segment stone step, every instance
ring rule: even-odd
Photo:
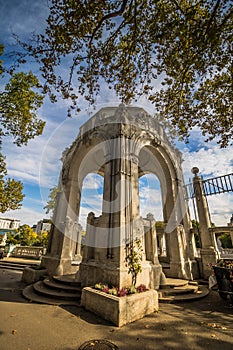
[[[188,294],[194,293],[198,292],[198,286],[185,285],[185,286],[170,288],[163,288],[158,291],[158,294],[162,296],[160,297],[168,296],[172,296]]]
[[[206,297],[209,293],[209,289],[205,286],[201,286],[203,285],[199,286],[197,291],[193,293],[180,294],[174,295],[163,296],[159,296],[159,302],[162,303],[173,303],[180,302],[193,301]]]
[[[57,276],[53,276],[53,280],[56,282],[64,284],[71,286],[77,286],[75,287],[81,286],[81,284],[77,279],[76,274],[69,274],[67,275]]]
[[[172,288],[186,286],[190,283],[189,282],[188,280],[180,279],[170,278],[166,277],[166,284],[161,287],[164,288],[168,288],[168,287]]]
[[[72,305],[79,306],[80,304],[80,302],[79,301],[69,300],[65,300],[56,298],[52,298],[37,294],[35,292],[33,285],[28,285],[22,292],[22,296],[23,294],[24,298],[31,302],[40,303],[40,304],[59,305]]]
[[[35,283],[34,282],[33,287],[35,293],[49,298],[53,298],[61,300],[75,301],[79,301],[81,297],[81,292],[75,292],[75,293],[63,291],[63,290],[56,289],[52,289],[46,286],[43,281],[39,281]]]
[[[73,293],[77,292],[81,293],[81,289],[82,290],[80,285],[74,286],[76,285],[71,285],[59,282],[52,279],[46,278],[43,282],[45,285],[46,286],[52,289],[56,290],[58,289],[69,293]]]
[[[54,305],[80,305],[81,294],[82,292],[81,283],[76,281],[76,274],[71,274],[73,275],[55,276],[52,278],[46,278],[42,281],[39,281],[33,284],[26,287],[23,291],[23,296],[28,300],[33,302],[49,304]]]
[[[0,268],[5,269],[12,270],[23,271],[26,266],[19,266],[13,265],[6,263],[2,264],[4,263],[0,263]]]
[[[4,260],[0,260],[0,268],[15,270],[23,270],[25,267],[30,266],[38,266],[38,263],[32,264],[34,263],[27,263],[29,264],[18,262],[8,261]]]

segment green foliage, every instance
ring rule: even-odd
[[[201,248],[201,240],[199,231],[200,225],[198,221],[194,220],[192,220],[191,223],[192,223],[192,227],[194,230],[194,235],[196,246],[197,248]],[[215,227],[215,223],[211,222],[211,227]]]
[[[48,232],[46,231],[41,232],[38,236],[29,225],[21,225],[14,235],[13,233],[7,233],[7,239],[6,243],[9,244],[14,244],[14,245],[18,244],[24,246],[47,246],[48,240]]]
[[[164,229],[164,222],[162,221],[156,221],[155,226],[157,229]]]
[[[19,181],[9,178],[5,179],[7,180],[0,180],[0,212],[3,213],[7,211],[8,210],[15,210],[21,208],[22,202],[24,195],[22,192],[23,188],[23,184]]]
[[[1,145],[3,137],[10,135],[14,138],[14,142],[17,146],[26,145],[29,140],[42,133],[45,123],[45,122],[37,118],[36,112],[43,102],[43,95],[42,95],[34,91],[40,87],[37,77],[32,74],[32,72],[26,73],[21,72],[13,74],[6,85],[4,91],[0,92],[0,145]],[[7,177],[7,172],[5,158],[0,151],[0,212],[4,213],[8,210],[20,209],[22,202],[24,196],[23,192],[23,184],[19,181]],[[0,77],[4,72],[2,61],[0,61]],[[3,45],[0,45],[0,57],[4,51]]]
[[[16,238],[18,239],[19,244],[21,244],[23,246],[29,246],[33,245],[33,244],[36,240],[37,239],[37,235],[30,226],[25,224],[25,225],[20,226],[18,230],[17,229],[17,234]]]
[[[126,251],[127,253],[125,261],[126,261],[126,266],[128,267],[128,271],[132,276],[132,285],[135,287],[137,280],[137,275],[142,272],[142,266],[141,264],[143,251],[142,247],[142,243],[140,239],[136,238],[130,245],[126,247]]]
[[[232,53],[233,5],[231,0],[179,0],[152,0],[90,1],[50,0],[50,10],[45,33],[36,37],[28,44],[22,44],[29,54],[35,57],[41,66],[42,74],[45,79],[44,92],[49,94],[52,100],[56,101],[56,92],[61,92],[64,98],[73,100],[72,108],[79,110],[77,100],[80,93],[93,105],[100,89],[102,80],[106,81],[111,89],[115,89],[120,98],[127,103],[141,95],[146,95],[156,108],[159,120],[166,119],[177,131],[181,138],[188,138],[189,130],[196,126],[201,129],[207,140],[218,139],[221,147],[227,146],[231,141],[233,133],[232,110],[233,78]],[[59,75],[59,68],[67,59],[70,63],[70,73],[67,77]]]
[[[55,208],[56,202],[56,198],[57,194],[59,191],[58,186],[56,186],[52,188],[51,187],[49,195],[49,199],[45,207],[43,208],[46,209],[46,214],[50,213],[51,211],[51,215],[52,217]]]
[[[223,233],[219,235],[219,238],[222,243],[222,247],[225,248],[231,248],[229,249],[233,248],[231,237],[232,236],[228,233]]]
[[[32,245],[35,246],[41,246],[46,247],[48,243],[48,239],[49,233],[50,232],[44,231],[37,235],[37,236],[35,240]]]
[[[192,222],[192,227],[194,230],[194,235],[195,243],[197,248],[201,248],[201,243],[199,231],[199,222],[195,220],[190,221]]]
[[[18,237],[19,236],[15,233],[8,232],[7,234],[7,238],[6,243],[8,245],[12,244],[13,245],[19,244]]]
[[[13,210],[20,209],[22,205],[22,201],[24,197],[23,190],[23,186],[22,182],[18,181],[15,180],[8,177],[7,176],[6,166],[4,158],[0,152],[0,212],[3,213],[9,210]]]
[[[14,139],[14,143],[18,146],[29,143],[27,141],[41,134],[44,128],[45,122],[37,118],[36,112],[43,102],[43,96],[33,90],[35,88],[39,88],[39,80],[30,72],[27,74],[22,72],[20,73],[15,73],[10,79],[8,83],[5,87],[5,91],[0,94],[0,120],[3,127],[2,135],[11,135]]]

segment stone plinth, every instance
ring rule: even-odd
[[[212,268],[211,266],[216,264],[218,259],[218,256],[213,246],[208,248],[201,248],[200,252],[202,264],[202,270],[203,278],[208,279],[211,274],[212,276]]]
[[[34,283],[38,281],[44,276],[48,273],[47,272],[45,268],[41,268],[25,267],[23,271],[22,280],[24,282],[28,284],[30,284]]]
[[[50,255],[46,255],[42,257],[41,266],[45,268],[50,276],[57,275],[61,275],[72,274],[77,272],[78,268],[77,264],[73,265],[70,257],[66,258],[62,258],[56,257]]]
[[[100,316],[106,320],[110,321],[117,326],[120,327],[135,321],[158,310],[158,294],[155,290],[151,290],[122,297],[117,297],[92,288],[91,287],[87,287],[82,290],[81,304],[85,309],[94,313]]]

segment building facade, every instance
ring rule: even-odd
[[[18,229],[20,225],[20,220],[16,219],[4,218],[0,218],[0,229]]]

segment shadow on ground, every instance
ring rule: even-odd
[[[105,339],[117,345],[120,350],[184,350],[188,349],[195,350],[233,350],[233,308],[229,301],[222,300],[216,291],[211,291],[207,297],[198,301],[175,304],[160,304],[159,312],[150,315],[142,319],[121,328],[116,327],[108,322],[80,307],[72,306],[53,307],[45,305],[26,307],[14,304],[14,302],[28,304],[21,295],[21,291],[25,285],[20,282],[21,273],[0,270],[0,300],[9,302],[9,307],[4,307],[10,314],[4,316],[6,321],[10,324],[22,313],[26,326],[21,330],[23,334],[30,326],[36,334],[42,334],[47,338],[50,334],[50,344],[55,342],[59,344],[52,348],[37,346],[38,350],[77,350],[84,341],[95,339]],[[16,340],[20,333],[20,329],[16,335],[10,334],[7,338],[11,342],[8,348],[2,350],[25,349],[25,339],[22,344]],[[39,341],[30,333],[26,336],[30,341],[30,349],[37,345]],[[18,308],[18,316],[12,317],[14,307]],[[20,319],[17,328],[22,327]],[[3,328],[10,332],[7,328],[7,322]],[[35,324],[30,324],[33,317]],[[1,339],[5,334],[0,334]]]

